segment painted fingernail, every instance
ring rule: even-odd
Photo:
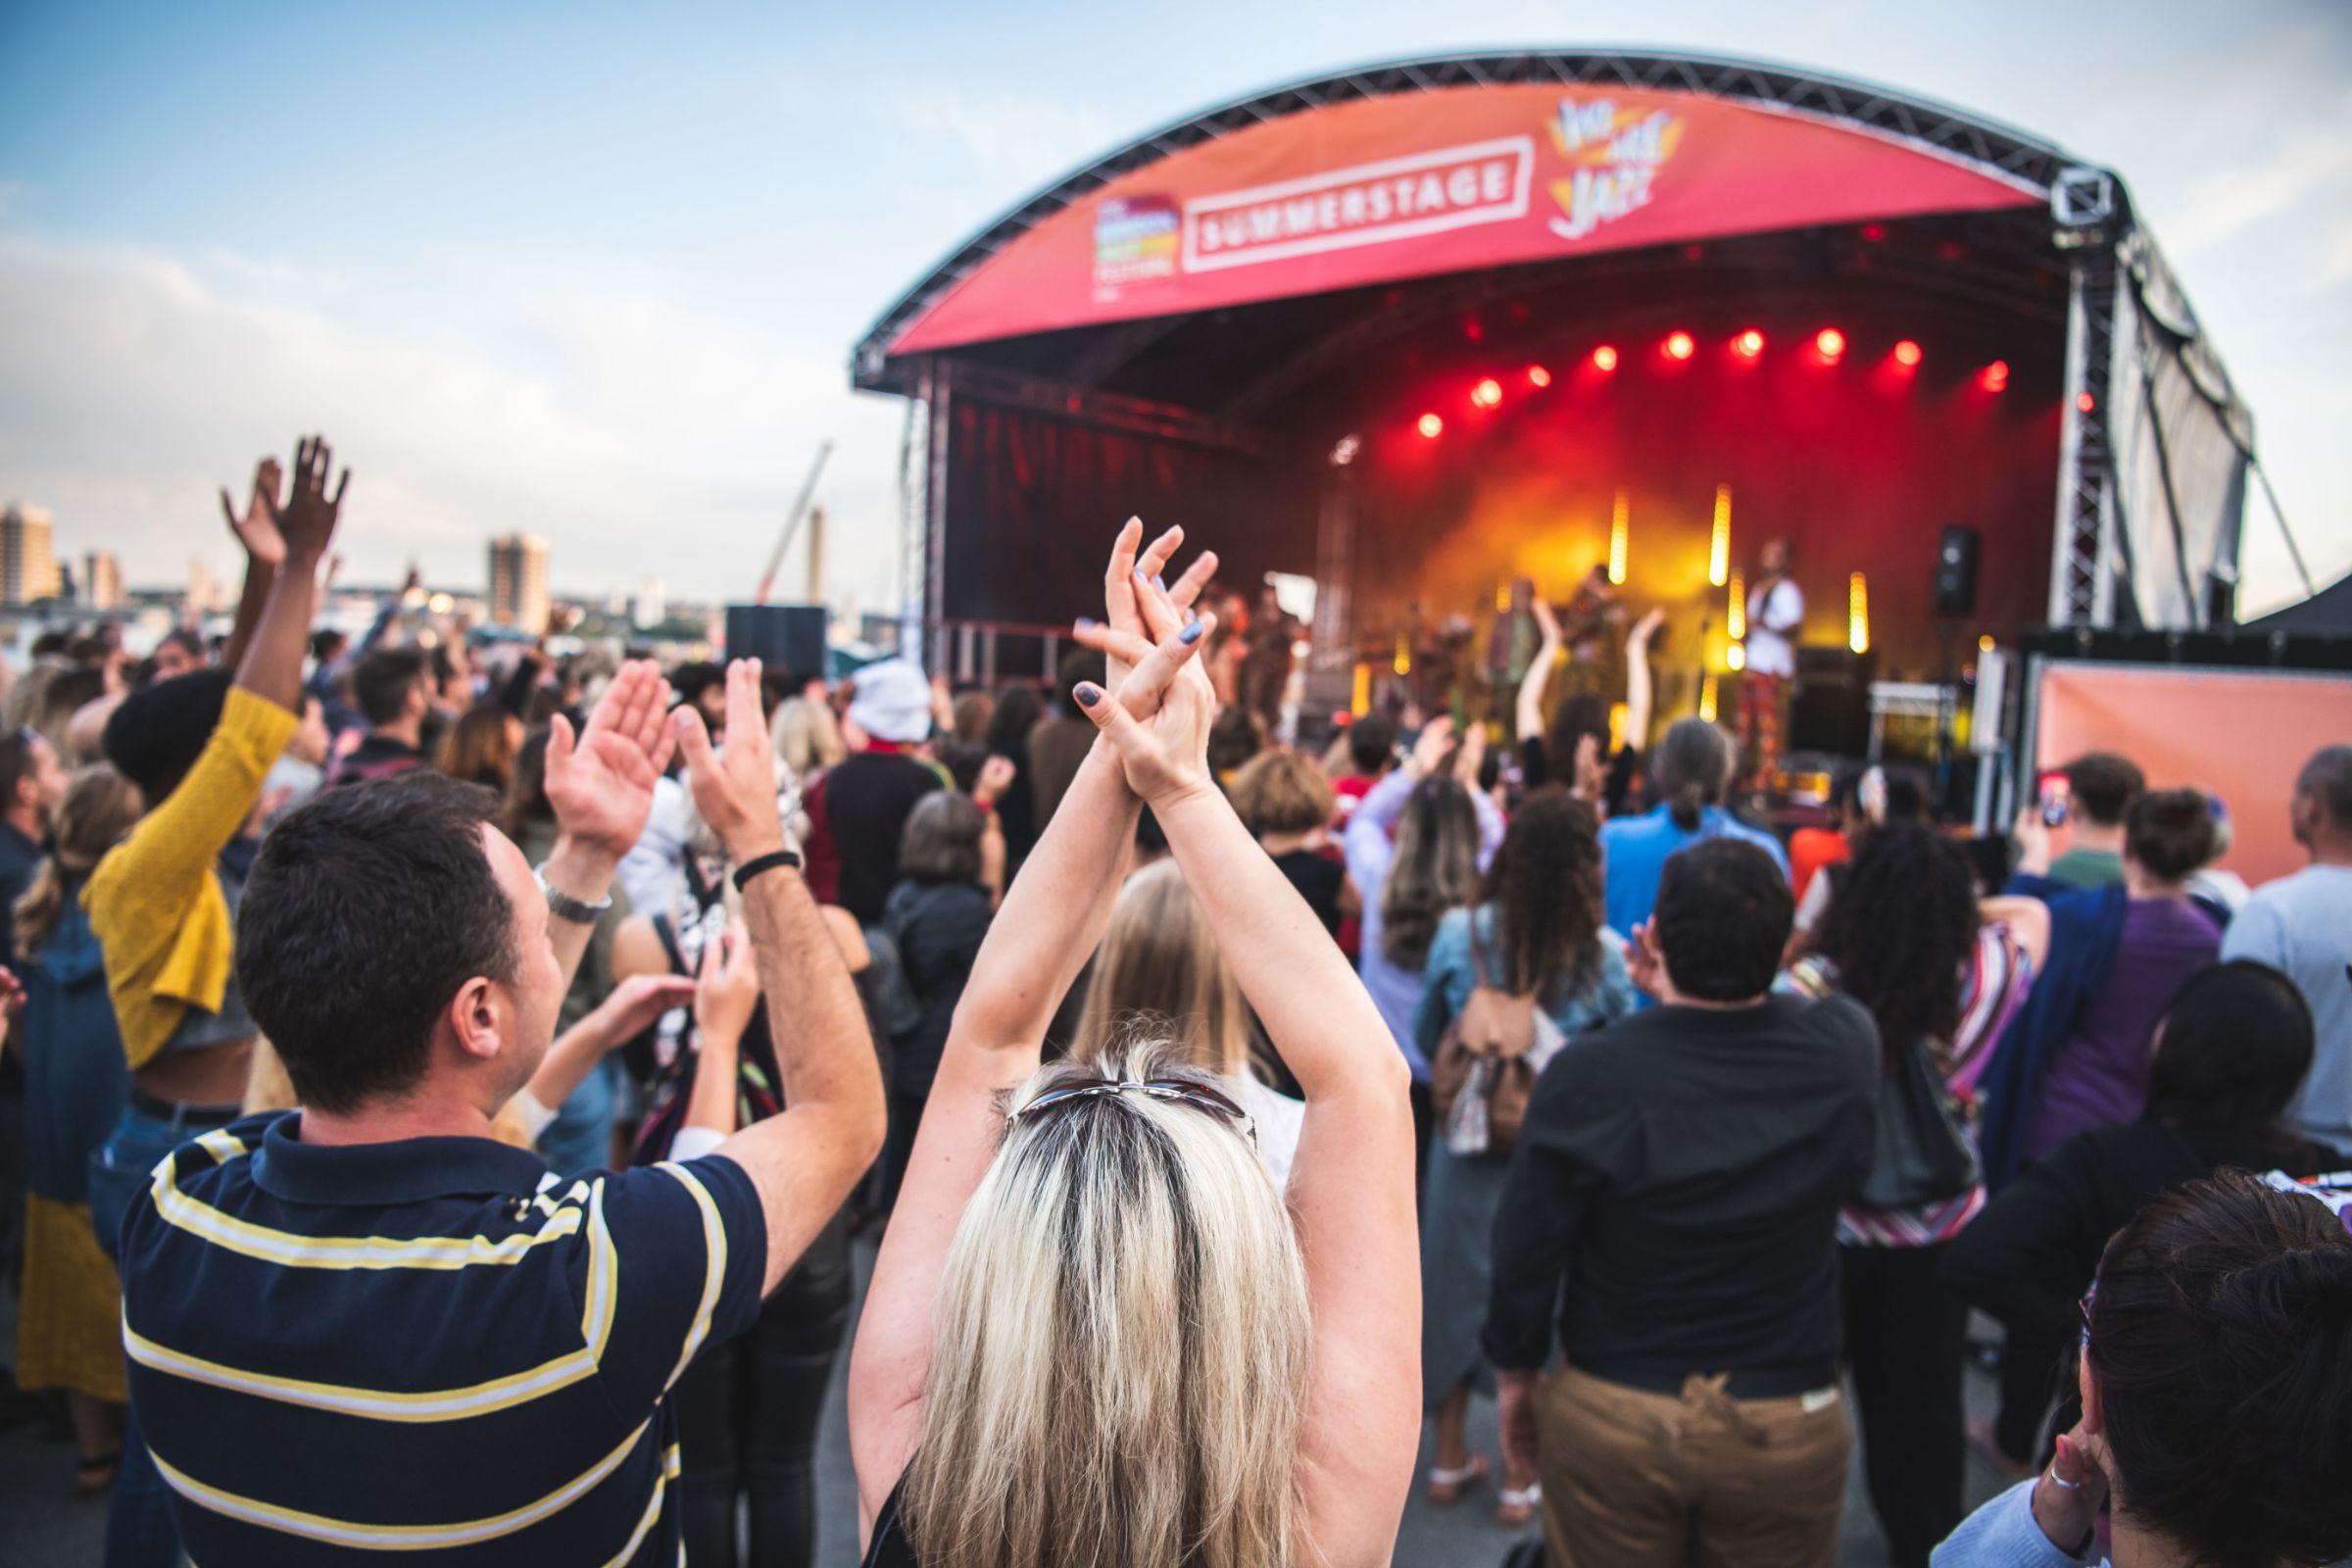
[[[1139,584],[1149,585],[1152,579],[1140,564],[1134,568],[1134,574]]]
[[[1102,694],[1102,689],[1090,682],[1080,682],[1074,689],[1073,695],[1082,707],[1090,709],[1101,701]]]
[[[1198,621],[1199,617],[1197,611],[1187,606],[1184,611],[1185,619],[1188,624]]]
[[[1093,617],[1079,616],[1075,624],[1080,629],[1090,629],[1095,627],[1098,623]]]
[[[1152,580],[1154,587],[1163,594],[1167,592],[1167,586],[1163,576],[1155,574]]]
[[[1187,645],[1195,644],[1204,632],[1203,624],[1196,618],[1184,627],[1179,634],[1179,641]]]

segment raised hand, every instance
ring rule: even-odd
[[[726,672],[724,745],[713,748],[700,712],[691,705],[682,705],[671,717],[671,727],[688,764],[690,789],[701,817],[715,832],[735,864],[788,847],[779,808],[775,757],[760,708],[760,661],[749,660],[731,662]]]
[[[1072,696],[1116,748],[1129,789],[1155,808],[1216,787],[1206,761],[1207,735],[1216,710],[1213,694],[1194,656],[1215,625],[1214,615],[1203,615],[1173,631],[1138,663],[1114,697],[1090,682],[1079,683]]]
[[[234,508],[228,491],[223,486],[219,493],[224,518],[251,560],[274,568],[285,560],[286,546],[278,524],[278,498],[282,481],[282,470],[274,457],[265,457],[258,463],[247,507],[241,515]]]
[[[1161,573],[1185,538],[1181,525],[1167,530],[1147,549],[1142,549],[1143,527],[1140,518],[1130,517],[1116,536],[1104,576],[1105,621],[1101,627],[1090,621],[1079,621],[1074,639],[1106,655],[1108,689],[1119,690],[1134,664],[1149,654],[1150,645],[1183,622],[1203,587],[1213,576],[1218,562],[1214,551],[1202,551],[1172,587],[1164,584]]]
[[[637,974],[621,979],[592,1014],[600,1027],[606,1050],[614,1050],[632,1040],[669,1011],[695,1001],[697,983],[689,977],[672,974]]]
[[[1420,732],[1410,754],[1407,765],[1416,776],[1427,776],[1439,771],[1453,741],[1453,721],[1449,715],[1441,715],[1425,725]]]
[[[1647,648],[1654,635],[1666,618],[1663,608],[1653,607],[1637,620],[1628,632],[1627,647],[1630,653],[1639,654]]]
[[[698,974],[694,984],[694,1012],[699,1038],[707,1042],[715,1037],[738,1042],[747,1028],[760,999],[761,991],[753,946],[748,932],[740,923],[731,923],[718,940],[707,941],[703,947]]]
[[[332,454],[323,437],[311,437],[298,441],[291,491],[284,507],[276,514],[277,533],[282,537],[286,559],[300,564],[311,571],[327,556],[350,476],[348,467],[342,470],[330,494],[327,483],[332,467]]]
[[[610,684],[576,739],[569,721],[560,713],[552,719],[546,754],[545,789],[564,834],[617,860],[641,836],[651,808],[655,785],[669,761],[676,740],[664,719],[669,688],[651,660],[625,663]]]
[[[1015,765],[1008,758],[993,754],[984,761],[973,790],[973,800],[984,806],[991,805],[1000,799],[1013,783],[1016,775]]]
[[[1487,729],[1483,723],[1473,723],[1465,728],[1462,735],[1462,743],[1454,755],[1454,775],[1467,789],[1476,790],[1488,743]]]

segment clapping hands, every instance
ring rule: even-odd
[[[545,787],[563,832],[616,862],[641,837],[651,808],[655,785],[668,763],[676,740],[665,718],[670,689],[651,660],[625,663],[604,693],[576,740],[570,722],[560,713],[552,719],[547,745]]]

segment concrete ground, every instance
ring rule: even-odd
[[[0,1434],[0,1568],[73,1568],[100,1562],[105,1500],[78,1501],[70,1494],[74,1461],[70,1444],[47,1441],[36,1424]],[[1492,1520],[1493,1492],[1482,1490],[1451,1510],[1433,1510],[1422,1504],[1417,1488],[1403,1517],[1394,1561],[1398,1568],[1487,1568],[1499,1562],[1514,1537]],[[856,1568],[856,1496],[846,1442],[846,1352],[836,1363],[819,1447],[817,1568]],[[1862,1488],[1857,1451],[1837,1561],[1840,1568],[1882,1568],[1888,1560]],[[1493,1404],[1482,1397],[1474,1400],[1471,1421],[1473,1442],[1492,1456],[1499,1456]],[[1972,1506],[1998,1491],[1997,1479],[1971,1453],[1967,1497]],[[1991,1380],[1972,1370],[1967,1377],[1971,1413],[1988,1413],[1996,1399]],[[13,1301],[0,1301],[0,1344],[13,1348],[15,1336]],[[871,1260],[870,1244],[858,1248],[858,1289]]]

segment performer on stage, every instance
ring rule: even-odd
[[[1780,768],[1789,682],[1794,672],[1792,639],[1804,617],[1804,598],[1789,574],[1793,552],[1786,539],[1772,539],[1761,550],[1756,577],[1748,586],[1745,610],[1745,661],[1739,701],[1739,736],[1750,783],[1761,786]]]

